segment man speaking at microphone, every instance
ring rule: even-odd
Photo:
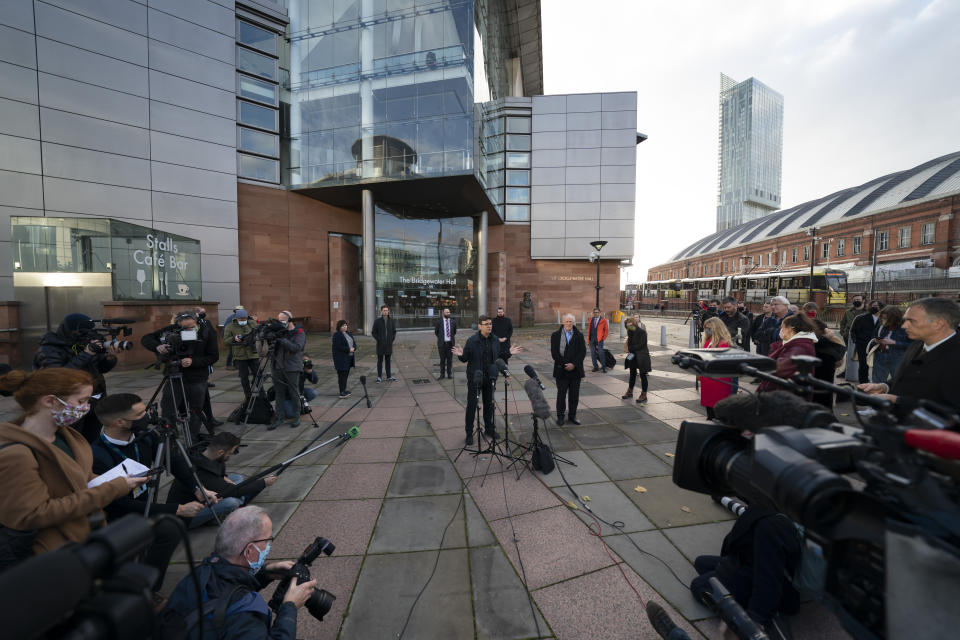
[[[465,417],[466,445],[473,444],[474,417],[477,409],[477,385],[479,380],[483,403],[483,416],[485,432],[491,439],[497,439],[498,435],[495,429],[494,416],[494,405],[493,380],[490,374],[491,367],[496,371],[495,363],[499,356],[500,342],[492,331],[492,319],[485,315],[481,315],[478,320],[478,332],[467,340],[463,347],[456,346],[452,347],[452,353],[458,356],[461,362],[467,363],[467,375],[468,387]],[[512,355],[521,351],[520,346],[512,346],[508,352]],[[478,371],[481,375],[477,376]]]

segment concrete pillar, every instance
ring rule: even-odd
[[[374,201],[372,191],[364,189],[362,193],[362,215],[363,291],[362,307],[363,313],[363,331],[365,335],[370,335],[373,322],[376,316],[376,303],[375,292],[376,288],[375,273],[375,226]]]
[[[488,289],[487,282],[488,260],[488,213],[484,211],[480,213],[479,220],[477,273],[477,312],[478,316],[488,313],[487,303]]]

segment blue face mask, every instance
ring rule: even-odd
[[[252,563],[248,561],[251,575],[256,575],[263,566],[271,548],[271,543],[268,541],[265,548],[261,550],[258,549],[259,554],[257,560]]]

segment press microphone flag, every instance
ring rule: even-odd
[[[537,381],[533,379],[529,379],[524,385],[524,390],[531,403],[531,410],[535,417],[544,420],[548,419],[551,415],[550,407],[545,399]]]
[[[533,380],[538,384],[541,390],[545,390],[546,388],[539,378],[535,370],[532,366],[528,364],[524,368],[524,372]]]

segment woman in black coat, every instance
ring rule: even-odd
[[[344,320],[339,320],[336,326],[336,330],[332,339],[332,348],[334,365],[338,375],[339,395],[342,399],[348,397],[352,394],[346,389],[347,381],[351,368],[355,366],[355,358],[356,344],[352,335],[348,330],[348,323]]]
[[[628,354],[625,366],[630,370],[629,386],[627,391],[621,398],[626,399],[633,398],[633,392],[636,380],[639,374],[641,385],[641,393],[637,398],[636,402],[640,404],[647,404],[648,381],[647,374],[652,370],[650,353],[648,347],[648,336],[645,328],[637,314],[626,320],[625,324],[628,334],[625,344],[625,349]]]

